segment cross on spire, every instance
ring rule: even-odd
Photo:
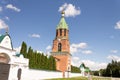
[[[5,29],[6,31],[6,33],[7,35],[9,30],[7,26]]]
[[[63,10],[61,13],[63,18],[65,15],[65,11]]]

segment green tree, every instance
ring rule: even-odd
[[[49,70],[56,70],[56,64],[55,60],[53,56],[49,56]]]
[[[102,76],[107,76],[108,77],[112,76],[113,77],[120,77],[120,62],[119,62],[112,60],[111,63],[108,64],[106,70],[105,68],[102,72]]]
[[[23,40],[21,47],[20,53],[23,54],[23,55],[26,59],[27,55],[27,46],[25,42]]]
[[[75,66],[71,65],[71,72],[76,73],[80,73],[81,72],[79,68]]]
[[[32,59],[33,50],[30,46],[28,50],[27,58],[29,58],[29,67],[32,68],[33,68],[34,62]]]
[[[30,59],[29,60],[29,68],[33,69],[37,69],[48,70],[56,70],[56,62],[53,56],[46,57],[48,56],[43,54],[45,53],[39,53],[36,51],[34,51],[30,46],[27,51],[27,46],[25,42],[24,43],[23,41],[22,46],[20,51],[22,55],[23,54],[25,57],[26,58]]]

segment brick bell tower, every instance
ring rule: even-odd
[[[65,13],[65,12],[60,13],[62,14],[62,16],[58,25],[57,24],[56,32],[56,36],[54,40],[53,39],[52,53],[51,51],[52,56],[56,59],[56,69],[59,71],[66,72],[67,71],[71,71],[71,61],[70,46],[69,40],[69,36],[68,32],[69,34],[68,26],[66,22],[64,17]]]

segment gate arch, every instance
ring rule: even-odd
[[[0,63],[3,63],[8,64],[10,60],[10,58],[8,54],[4,53],[0,53]]]

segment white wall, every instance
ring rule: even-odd
[[[22,68],[22,71],[21,80],[42,80],[47,79],[58,78],[62,78],[62,74],[63,76],[62,72],[48,71],[38,70],[26,69]],[[9,79],[7,80],[19,80],[17,78],[17,74],[18,68],[13,68],[13,70],[12,68],[9,76]],[[79,73],[69,73],[69,77],[77,77],[82,75]],[[67,78],[67,72],[65,73],[66,75]]]
[[[28,69],[30,70],[26,70],[26,72],[23,72],[22,75],[22,79],[20,80],[41,80],[55,78],[62,78],[62,72],[48,71],[36,70]],[[70,75],[69,73],[70,77],[74,77],[81,76],[81,74],[79,73],[70,73]],[[66,73],[66,78],[67,76],[67,71]]]

